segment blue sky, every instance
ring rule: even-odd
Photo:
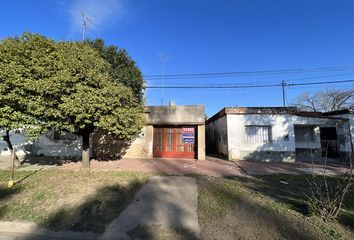
[[[196,0],[192,1],[182,0],[169,1],[163,0],[56,0],[2,1],[0,38],[17,35],[25,31],[39,33],[58,40],[81,40],[81,10],[85,11],[93,23],[88,25],[87,37],[92,38],[101,37],[109,44],[113,44],[126,49],[137,62],[143,73],[147,75],[162,73],[161,53],[166,53],[168,57],[165,64],[165,74],[271,70],[301,68],[354,66],[354,1],[346,0],[236,0]],[[281,88],[275,87],[264,89],[169,89],[164,91],[164,103],[173,100],[178,104],[204,104],[209,117],[222,108],[228,106],[277,106],[282,105]],[[343,71],[249,76],[222,78],[180,79],[166,80],[166,85],[233,83],[249,83],[256,84],[279,83],[283,80],[290,83],[350,79],[354,78],[354,69]],[[352,84],[339,84],[304,87],[290,87],[286,89],[287,100],[289,104],[301,93],[334,88],[351,88]],[[161,89],[147,89],[147,105],[159,105],[161,100]],[[151,85],[161,85],[161,80],[147,82]]]

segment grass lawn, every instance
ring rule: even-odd
[[[328,239],[354,239],[354,191],[347,196],[343,210],[340,214],[337,223],[326,223],[314,216],[309,216],[303,194],[307,189],[306,176],[282,175],[272,175],[244,178],[228,179],[193,175],[197,180],[199,192],[198,207],[198,214],[201,233],[201,239]],[[36,172],[17,171],[16,175],[17,185],[9,190],[6,186],[10,171],[0,171],[0,220],[7,221],[29,221],[56,230],[92,231],[98,233],[102,233],[107,225],[129,204],[135,194],[151,175],[147,173],[71,171],[54,169]],[[136,239],[196,239],[183,229],[162,229],[158,226],[145,227],[141,226],[128,234]],[[289,184],[283,184],[279,181],[285,181]]]
[[[56,230],[92,231],[98,233],[102,233],[107,225],[129,204],[134,195],[147,180],[151,174],[138,173],[116,172],[71,171],[61,170],[46,170],[33,173],[25,171],[20,171],[16,172],[16,180],[21,182],[17,184],[12,189],[8,189],[6,185],[9,178],[9,171],[0,171],[0,220],[5,221],[29,221]]]
[[[224,179],[200,176],[197,179],[199,191],[199,202],[198,213],[201,230],[202,239],[354,239],[354,195],[352,191],[345,201],[344,211],[341,212],[337,223],[326,223],[314,216],[309,216],[303,195],[303,192],[307,190],[306,176],[278,175],[268,175],[251,178]],[[288,181],[288,185],[280,183],[280,181]]]

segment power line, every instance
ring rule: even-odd
[[[216,85],[195,86],[146,86],[146,89],[147,88],[154,89],[152,88],[159,89],[163,88],[166,89],[226,89],[247,88],[263,88],[288,86],[289,87],[299,86],[314,85],[330,84],[343,83],[347,83],[354,82],[354,80],[339,80],[337,81],[329,81],[315,82],[311,82],[295,83],[289,84],[284,82],[284,86],[282,83],[276,84],[253,85],[220,85],[216,86]]]
[[[340,71],[344,71],[353,70],[354,66],[344,66],[340,67],[329,67],[307,68],[284,69],[278,70],[265,70],[255,71],[225,72],[221,72],[199,73],[188,73],[172,74],[164,75],[165,79],[171,79],[200,78],[212,78],[210,77],[217,78],[222,77],[245,76],[265,75],[284,74],[304,73],[313,72],[323,72]],[[156,79],[160,79],[162,75],[144,75],[144,78],[149,80]]]
[[[216,88],[214,89],[231,88],[262,88],[273,87],[277,87],[281,85],[279,84],[275,84],[271,85],[238,85],[220,86],[211,85],[209,86],[146,86],[146,88],[154,88],[161,89],[159,88],[172,89],[199,89],[199,88],[203,89],[207,88],[211,89]]]
[[[354,80],[339,80],[337,81],[330,81],[316,82],[300,83],[286,84],[286,86],[297,86],[314,85],[328,84],[341,83],[345,83],[354,82]]]

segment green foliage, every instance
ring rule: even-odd
[[[19,125],[29,124],[35,126],[34,132],[44,131],[53,128],[78,134],[83,136],[92,133],[98,129],[102,129],[123,139],[131,139],[140,131],[144,124],[142,93],[142,77],[140,71],[124,50],[117,51],[114,47],[103,48],[108,55],[111,51],[118,54],[114,56],[116,65],[111,64],[102,57],[102,52],[98,51],[86,42],[58,42],[36,34],[25,33],[20,37],[4,39],[0,45],[0,126],[15,128]],[[131,81],[136,81],[134,88]]]
[[[141,72],[129,55],[126,50],[117,47],[112,45],[106,47],[103,39],[97,39],[93,41],[88,40],[87,43],[91,45],[95,49],[99,51],[101,56],[110,64],[110,68],[109,72],[114,81],[115,81],[129,87],[133,92],[135,96],[139,102],[143,103],[144,99],[143,91],[144,87],[144,82],[143,77]]]
[[[23,86],[26,77],[31,70],[28,66],[33,59],[24,60],[23,56],[27,56],[28,52],[24,51],[26,35],[21,38],[12,38],[6,39],[0,42],[0,127],[1,127],[7,130],[19,128],[31,123],[33,120],[28,114],[26,102],[27,102],[26,96],[23,92]]]

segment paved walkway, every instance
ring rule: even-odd
[[[322,173],[323,169],[323,165],[319,164],[313,164],[306,162],[284,163],[255,162],[247,161],[229,161],[218,158],[208,156],[208,160],[180,159],[158,159],[154,158],[146,159],[125,159],[109,161],[103,161],[91,160],[91,171],[127,171],[164,173],[176,175],[184,175],[191,174],[206,175],[218,177],[248,177],[253,175],[276,174],[282,173],[289,174],[306,174],[314,172],[317,173]],[[32,162],[27,162],[18,169],[30,171],[50,169],[51,168],[77,170],[81,169],[81,161],[76,162],[64,161],[60,160],[56,165],[56,162],[48,162],[38,159]],[[341,168],[340,164],[328,163],[326,174],[336,174],[345,172],[345,168]],[[0,170],[9,169],[9,160],[0,159]]]
[[[148,172],[164,173],[178,175],[194,174],[214,176],[217,177],[222,177],[247,176],[235,163],[228,161],[215,161],[205,160],[183,159],[125,159],[113,161],[100,161],[92,160],[90,169],[93,171],[125,171]],[[65,169],[70,169],[77,170],[81,169],[81,162],[73,163],[64,164],[58,168]]]
[[[189,177],[170,177],[153,176],[139,191],[134,198],[131,204],[107,227],[102,239],[130,239],[126,234],[128,231],[133,230],[139,226],[148,226],[157,225],[165,229],[183,229],[188,231],[195,236],[199,236],[200,232],[197,213],[198,199],[198,191],[195,178]]]
[[[234,161],[235,164],[246,173],[249,175],[256,175],[279,174],[310,174],[313,172],[316,174],[322,174],[324,165],[319,164],[315,164],[298,162],[292,163],[275,163],[261,162],[239,161]],[[327,164],[326,169],[326,174],[333,175],[340,174],[345,172],[346,168],[342,168],[340,165],[332,164]]]

